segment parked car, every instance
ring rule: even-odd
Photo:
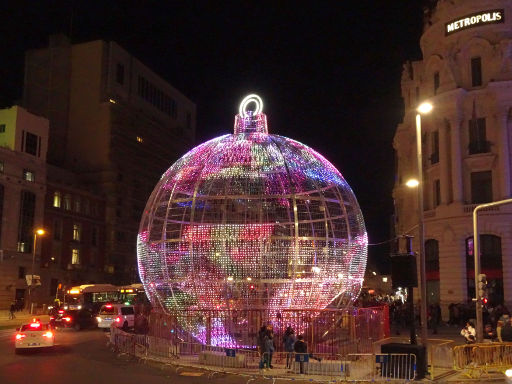
[[[104,304],[100,309],[98,316],[96,317],[99,328],[109,329],[112,324],[117,327],[121,328],[124,330],[134,327],[135,319],[135,313],[134,306],[130,305],[118,304]]]
[[[52,314],[50,317],[50,321],[53,326],[59,328],[73,328],[78,331],[82,329],[93,328],[97,327],[97,323],[96,318],[91,311],[86,309],[76,310],[67,310],[59,309],[56,314]]]
[[[50,324],[41,322],[37,319],[33,319],[31,323],[21,325],[17,330],[15,337],[15,351],[17,354],[20,350],[36,348],[50,348],[54,346],[55,342],[55,336],[52,328]]]

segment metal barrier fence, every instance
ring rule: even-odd
[[[364,381],[414,380],[416,372],[416,356],[406,354],[377,354],[373,353],[344,355],[327,353],[301,353],[274,352],[271,359],[268,353],[261,355],[256,350],[234,349],[183,342],[175,343],[169,339],[164,339],[153,336],[130,334],[112,326],[110,340],[115,351],[132,355],[141,359],[153,360],[165,363],[171,362],[222,371],[241,369],[246,373],[260,374],[266,366],[272,365],[274,369],[265,373],[277,377],[284,377],[295,374],[314,375],[322,378]]]
[[[275,343],[277,351],[283,351],[282,339],[286,328],[290,326],[295,329],[295,334],[303,334],[305,340],[308,344],[310,350],[316,353],[346,354],[351,353],[372,353],[372,342],[389,337],[388,306],[370,308],[326,309],[321,311],[309,310],[285,310],[276,314],[265,310],[254,309],[246,310],[185,310],[175,314],[168,314],[155,311],[151,312],[149,319],[149,334],[158,337],[178,342],[200,343],[210,345],[248,349],[257,347],[257,335],[261,326],[269,324],[273,326]]]
[[[464,372],[465,375],[471,378],[479,378],[484,374],[488,374],[492,371],[503,372],[512,366],[512,343],[484,343],[480,344],[470,344],[453,347],[453,355],[454,369]]]

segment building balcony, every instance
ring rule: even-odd
[[[468,153],[471,155],[476,154],[487,153],[491,152],[490,147],[491,149],[491,144],[490,142],[485,140],[486,141],[480,141],[470,142],[468,146]]]
[[[479,204],[472,204],[468,205],[464,205],[463,208],[463,212],[466,214],[472,214],[474,210]],[[498,206],[494,206],[496,207],[489,207],[479,210],[482,211],[490,212],[495,211],[500,211],[500,207]]]

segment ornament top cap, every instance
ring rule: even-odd
[[[239,108],[239,114],[235,116],[234,134],[253,133],[261,133],[268,134],[266,115],[262,113],[263,107],[262,99],[257,94],[249,94],[241,101]],[[250,110],[247,110],[248,105],[252,103],[256,104],[254,111]]]

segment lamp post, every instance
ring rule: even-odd
[[[428,340],[427,323],[427,300],[426,277],[425,249],[424,240],[424,225],[423,208],[424,210],[423,195],[424,191],[423,186],[422,152],[421,131],[421,118],[422,114],[427,114],[432,111],[433,107],[431,103],[423,103],[417,108],[416,121],[416,133],[417,155],[417,180],[411,180],[406,183],[409,187],[418,187],[418,227],[420,276],[420,295],[421,299],[420,312],[420,317],[422,325],[421,330],[421,337],[423,346],[427,347]]]
[[[41,228],[34,230],[34,237],[32,255],[31,276],[28,294],[28,308],[31,314],[32,312],[32,288],[34,281],[34,275],[35,259],[36,253],[37,235],[41,236],[45,234],[45,230]]]

